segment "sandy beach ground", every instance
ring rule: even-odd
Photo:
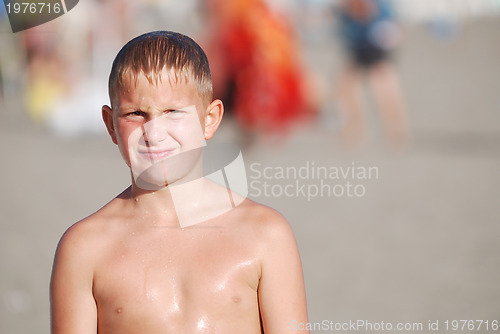
[[[397,65],[409,107],[409,116],[414,140],[407,150],[394,153],[381,139],[380,122],[368,98],[369,144],[354,153],[343,148],[338,141],[334,109],[324,108],[322,121],[297,130],[285,141],[271,146],[263,141],[243,152],[249,186],[249,197],[276,208],[288,218],[295,232],[302,258],[307,289],[310,321],[324,324],[366,321],[374,324],[421,323],[427,333],[429,324],[439,322],[438,332],[446,333],[445,321],[462,320],[500,321],[500,19],[485,19],[464,24],[456,38],[443,42],[434,37],[422,26],[410,27],[397,58]],[[46,128],[34,125],[15,102],[0,110],[0,174],[2,178],[0,203],[0,334],[49,333],[49,308],[48,289],[53,255],[60,236],[72,224],[98,209],[129,184],[129,173],[112,142],[104,135],[63,138],[51,134]],[[311,171],[313,167],[372,169],[371,177],[317,178],[310,174],[294,179],[263,175],[287,167]],[[311,43],[307,49],[307,58],[329,81],[338,73],[340,62],[334,43]],[[330,186],[352,184],[358,195],[315,194],[323,182]],[[232,138],[234,131],[229,121],[218,136],[221,141]],[[317,328],[316,333],[350,332],[334,328]],[[484,327],[470,332],[491,333]],[[396,331],[416,333],[418,329]],[[264,193],[265,183],[270,192]]]

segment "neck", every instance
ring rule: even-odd
[[[169,187],[165,187],[157,190],[147,190],[139,188],[134,181],[132,185],[129,189],[131,204],[136,212],[142,217],[147,218],[149,222],[153,222],[155,224],[163,224],[167,221],[175,222],[176,220],[175,208],[173,202],[171,193]]]
[[[134,181],[129,189],[130,199],[136,211],[140,216],[147,220],[147,223],[159,226],[179,227],[185,227],[198,222],[194,217],[198,215],[203,198],[205,182],[205,178],[199,178],[191,181],[175,184],[168,185],[157,190],[147,190],[139,188]]]

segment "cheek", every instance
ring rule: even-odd
[[[137,124],[132,125],[128,124],[120,124],[117,128],[116,136],[119,149],[123,159],[125,160],[126,164],[130,166],[130,150],[131,146],[137,146],[132,142],[137,142],[142,135],[142,130],[140,130],[140,126],[136,125]],[[138,138],[133,139],[137,136]]]
[[[199,148],[205,145],[205,141],[203,128],[198,119],[192,119],[188,121],[179,122],[172,126],[170,132],[170,136],[175,140],[180,143],[183,149],[190,149]]]
[[[142,134],[141,124],[140,123],[128,122],[122,121],[124,122],[118,122],[118,125],[116,133],[117,133],[117,141],[123,145],[128,145],[129,142],[131,138],[135,136],[136,137],[141,135],[139,134]]]

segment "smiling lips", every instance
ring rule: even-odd
[[[175,149],[159,149],[143,148],[138,150],[138,153],[148,159],[152,161],[157,161],[162,160],[172,155],[175,151]]]

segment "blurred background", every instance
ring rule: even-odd
[[[101,106],[107,103],[107,79],[113,58],[124,43],[139,34],[151,30],[175,30],[191,36],[205,48],[211,62],[216,96],[226,101],[226,116],[215,140],[239,143],[247,169],[250,198],[274,207],[287,217],[295,231],[304,266],[310,321],[423,322],[465,319],[500,320],[500,134],[500,0],[235,0],[142,0],[86,0],[54,21],[13,35],[4,8],[0,5],[0,130],[3,182],[0,197],[0,333],[49,333],[49,309],[48,288],[53,257],[59,239],[68,226],[94,212],[131,183],[128,170],[105,131],[100,114]],[[355,168],[356,173],[322,180],[310,175],[298,179],[276,175],[281,168],[313,170],[314,166],[335,169]],[[283,192],[284,187],[318,189],[322,181],[331,187],[357,186],[358,194]],[[372,167],[378,172],[369,178],[357,173]]]

